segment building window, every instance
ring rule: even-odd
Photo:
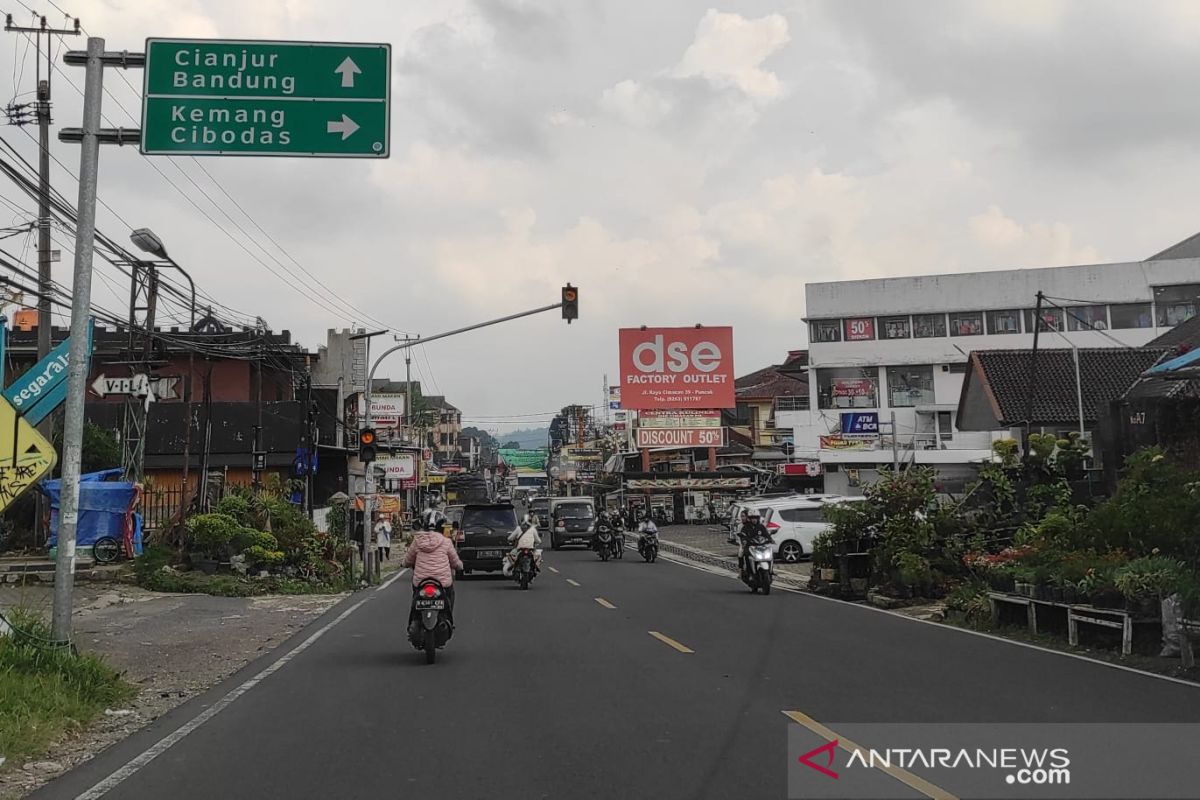
[[[887,367],[887,386],[889,394],[889,406],[894,407],[908,407],[932,404],[934,400],[933,369],[931,365]]]
[[[840,341],[841,324],[840,320],[817,320],[810,323],[811,341],[820,343]]]
[[[1111,327],[1115,329],[1148,328],[1153,327],[1152,307],[1150,303],[1128,303],[1110,305]]]
[[[992,311],[987,312],[987,333],[992,335],[1003,334],[1016,334],[1021,332],[1020,314],[1019,310],[1012,309],[1008,310]]]
[[[751,406],[747,403],[737,401],[732,425],[739,427],[749,427],[751,422]]]
[[[1157,325],[1162,326],[1174,326],[1182,323],[1196,315],[1197,306],[1200,299],[1200,284],[1187,284],[1183,285],[1154,287],[1154,296],[1157,312]]]
[[[939,430],[939,435],[941,440],[946,441],[953,439],[953,431],[952,412],[948,411],[937,411],[937,422]]]
[[[913,334],[915,338],[933,338],[946,336],[946,316],[942,314],[926,314],[912,316]]]
[[[1071,331],[1092,330],[1108,330],[1107,306],[1101,305],[1093,305],[1091,306],[1082,306],[1070,307],[1066,309],[1066,317],[1067,329]]]
[[[982,335],[984,331],[982,314],[978,312],[961,312],[950,314],[950,336],[965,336]]]
[[[905,339],[910,338],[911,333],[909,316],[899,316],[897,317],[880,317],[879,323],[883,339]]]
[[[1043,307],[1041,311],[1041,324],[1039,329],[1043,332],[1052,331],[1063,331],[1063,314],[1061,309],[1051,307],[1049,308]],[[1025,312],[1025,321],[1026,331],[1031,333],[1035,331],[1034,321],[1035,309],[1027,309]]]
[[[817,370],[819,406],[822,409],[863,408],[878,408],[878,377],[876,369],[851,368],[829,368]]]
[[[844,337],[846,341],[862,341],[875,339],[875,318],[867,317],[865,318],[854,318],[844,320]]]

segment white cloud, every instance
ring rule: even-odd
[[[974,239],[988,251],[1007,259],[1019,259],[1018,264],[1087,264],[1100,262],[1100,256],[1095,247],[1075,244],[1072,228],[1063,222],[1035,222],[1024,225],[1005,215],[997,205],[991,205],[983,212],[968,218],[969,227]]]
[[[762,68],[762,62],[790,41],[787,21],[781,14],[772,14],[752,21],[736,13],[723,13],[710,8],[698,25],[694,40],[672,73],[679,77],[700,76],[719,86],[735,86],[751,98],[764,101],[778,97],[782,90],[782,83],[774,72]]]
[[[639,127],[651,127],[662,121],[671,110],[672,104],[668,98],[654,88],[642,84],[634,80],[626,79],[605,90],[600,101],[601,109],[612,113],[628,124]]]

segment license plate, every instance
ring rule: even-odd
[[[415,609],[419,611],[434,610],[445,610],[446,606],[444,598],[433,598],[429,599],[423,598],[418,598],[415,605]]]
[[[474,557],[481,559],[485,559],[500,558],[502,555],[502,551],[498,550],[477,550]]]

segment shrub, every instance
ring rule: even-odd
[[[946,598],[946,605],[947,609],[961,612],[968,623],[977,624],[986,623],[990,618],[991,611],[987,593],[989,588],[985,583],[973,580],[962,583],[949,592]]]
[[[194,551],[213,558],[219,558],[225,555],[233,538],[241,528],[236,519],[228,515],[219,513],[212,513],[192,516],[187,521],[189,547]]]
[[[815,536],[813,540],[811,558],[813,568],[831,568],[835,567],[834,546],[834,534],[830,531],[826,531]]]
[[[215,508],[216,513],[220,513],[233,517],[241,526],[253,527],[256,523],[253,505],[250,499],[240,494],[231,493],[222,498],[217,504]]]
[[[298,552],[304,539],[318,533],[311,520],[295,506],[277,498],[268,498],[263,503],[267,518],[267,525],[263,525],[276,537],[280,548],[291,557]]]
[[[274,550],[258,545],[254,545],[245,549],[244,554],[249,565],[260,568],[276,566],[283,563],[285,559],[285,555],[282,551]]]
[[[269,533],[242,526],[235,534],[232,541],[232,546],[234,551],[241,553],[252,547],[259,547],[265,550],[279,550],[277,538]]]
[[[1135,559],[1113,570],[1113,583],[1127,599],[1160,599],[1174,594],[1180,587],[1185,565],[1181,561],[1158,555],[1152,555]]]

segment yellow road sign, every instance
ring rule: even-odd
[[[19,417],[7,399],[0,397],[0,512],[50,472],[56,462],[56,453],[51,443],[23,418]]]

